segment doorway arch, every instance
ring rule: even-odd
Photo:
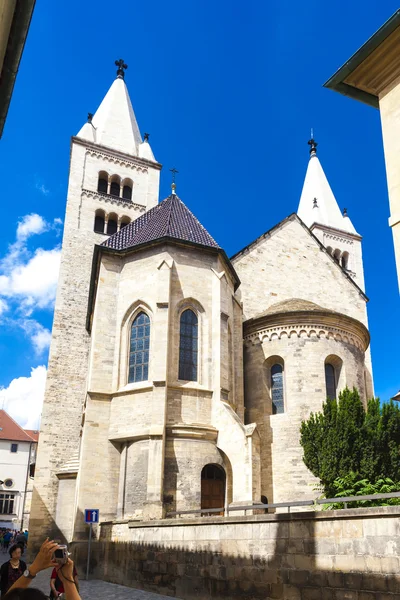
[[[214,516],[219,514],[222,515],[224,514],[226,487],[226,474],[224,469],[220,466],[216,464],[208,464],[203,467],[201,474],[201,509],[212,509],[221,508],[221,513],[210,513]]]

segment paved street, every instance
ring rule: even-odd
[[[80,593],[83,600],[110,600],[111,597],[114,600],[171,600],[171,597],[146,592],[123,586],[96,580],[88,581],[80,580]],[[50,579],[51,569],[40,573],[31,585],[42,590],[43,592],[48,594],[50,590]]]

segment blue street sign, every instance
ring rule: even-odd
[[[99,509],[85,509],[85,522],[90,524],[91,523],[98,523],[99,521]]]

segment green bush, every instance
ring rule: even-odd
[[[393,402],[381,405],[379,399],[370,399],[366,411],[356,389],[351,390],[347,388],[339,394],[339,400],[328,399],[324,404],[322,412],[309,415],[309,419],[302,422],[300,439],[304,454],[303,459],[307,467],[320,481],[326,497],[335,497],[337,492],[337,480],[347,481],[346,477],[354,476],[353,483],[364,481],[369,485],[378,486],[378,482],[389,480],[393,483],[400,480],[400,408]]]
[[[358,496],[365,496],[377,494],[384,494],[398,492],[400,491],[400,482],[395,483],[389,478],[385,478],[379,479],[376,483],[372,483],[367,479],[359,479],[356,473],[349,473],[346,477],[337,478],[332,484],[336,491],[335,498]],[[400,498],[388,498],[390,499],[370,500],[363,500],[346,503],[348,508],[400,505]],[[333,503],[324,505],[324,509],[340,509],[345,508],[344,503]]]

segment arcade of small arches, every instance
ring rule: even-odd
[[[95,211],[94,226],[94,232],[103,234],[112,235],[122,229],[131,222],[130,218],[126,216],[119,216],[115,213],[107,213],[103,210],[99,209]]]
[[[328,252],[341,267],[347,270],[349,270],[349,252],[340,250],[339,248],[334,249],[330,246],[328,246],[327,249]]]
[[[269,341],[280,340],[284,338],[298,337],[299,338],[324,338],[350,344],[363,351],[366,349],[361,340],[354,336],[338,329],[325,327],[324,329],[305,325],[300,326],[286,327],[277,327],[267,330],[263,330],[250,334],[245,337],[245,345],[249,345],[258,344]]]
[[[99,171],[98,178],[97,191],[105,194],[124,199],[129,202],[132,198],[133,186],[133,181],[129,178],[121,179],[121,177],[115,174],[110,175],[105,171]]]

